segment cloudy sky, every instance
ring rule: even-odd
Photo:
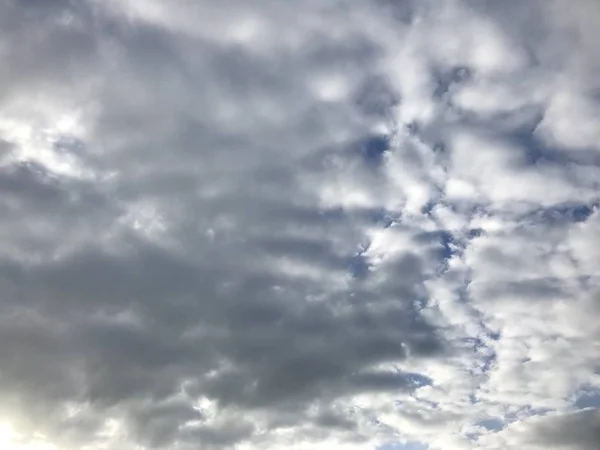
[[[598,450],[600,433],[600,2],[585,0],[0,0],[0,447],[4,450],[478,450]]]

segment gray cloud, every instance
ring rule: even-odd
[[[587,450],[596,437],[596,409],[577,411],[573,393],[598,385],[597,348],[600,330],[591,318],[598,308],[598,170],[598,105],[594,95],[594,30],[600,14],[591,2],[579,1],[569,12],[558,2],[506,3],[457,1],[281,4],[265,0],[255,4],[150,0],[6,1],[0,8],[0,51],[5,69],[0,76],[0,305],[0,424],[11,430],[0,444],[19,449],[44,442],[52,448],[178,449],[209,448],[373,448],[387,441],[422,443],[433,450],[554,447]]]

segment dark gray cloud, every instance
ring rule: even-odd
[[[323,35],[292,57],[261,57],[225,44],[182,36],[150,23],[126,23],[121,16],[106,16],[100,5],[10,3],[3,7],[15,29],[5,31],[10,51],[10,87],[27,98],[27,89],[42,96],[50,111],[40,118],[49,129],[64,109],[90,107],[85,134],[29,129],[26,136],[8,136],[5,152],[14,154],[0,173],[7,213],[1,224],[10,237],[2,251],[3,308],[6,313],[1,329],[2,387],[13,422],[33,424],[62,446],[90,445],[107,424],[105,417],[115,417],[132,441],[160,449],[183,444],[225,447],[253,438],[259,425],[247,417],[260,410],[267,431],[279,428],[276,417],[281,413],[316,430],[338,430],[347,436],[358,435],[356,420],[344,412],[328,411],[330,403],[372,391],[399,395],[417,388],[406,373],[375,368],[382,364],[441,352],[441,339],[412,306],[408,278],[400,277],[406,287],[393,299],[394,288],[380,299],[374,290],[354,293],[346,262],[359,232],[350,210],[335,219],[302,185],[302,165],[318,154],[330,120],[340,120],[339,113],[322,110],[302,99],[305,75],[292,72],[331,71],[343,66],[352,73],[372,58],[368,40],[333,42]],[[274,115],[258,119],[246,116],[263,102],[286,102],[293,108],[280,124]],[[246,103],[237,113],[240,123],[234,117],[219,125],[219,108],[239,108],[237,102]],[[215,403],[220,418],[210,417],[197,405],[200,398]],[[16,42],[27,37],[27,50],[19,52]],[[311,417],[307,411],[316,404],[321,412]],[[411,277],[419,277],[418,268],[410,268]],[[26,35],[36,29],[39,37]]]

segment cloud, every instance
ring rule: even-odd
[[[422,448],[452,450],[543,447],[591,449],[597,434],[598,342],[599,246],[599,171],[596,31],[600,13],[594,2],[581,0],[566,9],[562,2],[378,1],[287,4],[265,0],[257,3],[114,0],[4,2],[0,9],[0,50],[4,69],[0,75],[0,305],[0,424],[7,424],[6,447],[80,449],[305,448]]]
[[[564,449],[569,448],[586,449],[592,449],[596,447],[600,435],[598,410],[584,409],[585,410],[563,415],[550,415],[524,421],[511,427],[512,431],[505,440],[501,439],[506,432],[502,432],[493,437],[495,448],[502,446],[525,448],[529,449],[548,448]]]

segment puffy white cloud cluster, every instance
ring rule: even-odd
[[[302,1],[71,0],[5,1],[0,6],[0,397],[0,445],[10,450],[41,449],[342,449],[523,450],[593,450],[600,441],[600,133],[600,6],[591,0]]]

